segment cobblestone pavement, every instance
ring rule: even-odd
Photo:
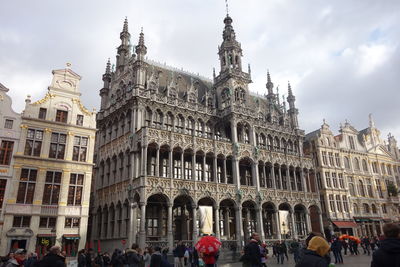
[[[336,264],[336,266],[341,267],[339,266],[360,267],[369,267],[371,262],[371,256],[362,255],[354,256],[349,255],[345,256],[343,254],[344,260],[344,264]],[[272,257],[273,258],[270,257],[267,261],[267,267],[274,267],[283,266],[294,267],[295,265],[292,254],[289,254],[289,261],[286,261],[286,257],[284,264],[277,264],[276,258]],[[239,262],[237,263],[230,263],[218,265],[218,267],[240,267],[243,265]],[[331,258],[334,259],[333,255],[331,255]]]

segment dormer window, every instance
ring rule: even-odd
[[[63,110],[57,110],[56,117],[56,121],[59,122],[66,123],[67,121],[68,112]]]
[[[44,119],[42,120],[46,119],[47,109],[45,108],[41,108],[39,109],[39,113],[38,118],[40,119]]]
[[[13,127],[13,120],[9,119],[6,119],[5,121],[4,128],[7,129],[12,129]]]
[[[351,136],[349,136],[348,140],[349,138],[349,144],[351,149],[355,149],[355,145],[354,138]]]
[[[77,115],[76,125],[79,126],[83,126],[83,122],[84,116],[82,115]]]

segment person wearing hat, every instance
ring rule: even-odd
[[[13,259],[12,257],[4,266],[5,267],[20,267],[24,266],[24,262],[26,258],[26,250],[24,249],[17,249],[14,253]]]
[[[327,241],[322,237],[318,236],[315,236],[309,241],[307,249],[304,253],[303,257],[300,260],[296,265],[296,267],[328,267],[330,263],[327,259],[326,256],[329,252],[330,251],[330,247]]]

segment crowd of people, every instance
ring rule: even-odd
[[[277,242],[272,245],[272,254],[271,258],[276,258],[277,263],[283,265],[285,260],[289,260],[288,252],[293,254],[293,259],[296,267],[328,267],[332,263],[339,264],[343,264],[343,260],[342,249],[346,256],[348,250],[350,255],[360,255],[359,246],[362,248],[362,254],[370,256],[372,253],[371,267],[400,267],[400,228],[399,224],[389,223],[384,225],[383,230],[384,234],[381,238],[376,237],[370,238],[367,235],[360,239],[351,240],[334,236],[329,242],[319,233],[310,233],[308,237],[303,242],[299,240],[286,240]],[[240,260],[244,267],[266,267],[268,255],[267,244],[260,242],[260,237],[257,233],[253,233],[249,242],[244,248],[242,256]]]
[[[332,260],[336,264],[343,264],[343,256],[342,252],[346,255],[372,255],[371,267],[400,267],[400,225],[392,223],[383,225],[384,235],[380,238],[376,237],[370,238],[366,236],[360,239],[350,240],[334,236],[329,242],[319,233],[311,233],[304,241],[296,240],[283,240],[270,245],[260,241],[260,235],[256,233],[252,234],[250,239],[243,249],[240,259],[244,267],[267,267],[267,262],[276,258],[277,263],[282,265],[289,260],[289,254],[293,254],[293,259],[296,267],[328,267]],[[95,254],[93,249],[82,250],[78,252],[77,261],[78,267],[207,267],[215,267],[219,256],[219,250],[209,254],[198,252],[195,247],[179,242],[171,253],[174,259],[173,263],[168,262],[169,248],[151,247],[141,249],[136,243],[124,250],[115,249],[111,256],[108,252]],[[53,246],[42,259],[38,259],[37,253],[28,253],[23,249],[18,249],[1,260],[0,267],[62,267],[66,266],[65,252],[61,251],[60,246]],[[268,260],[269,254],[268,247],[272,247],[271,259]]]

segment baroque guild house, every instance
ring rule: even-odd
[[[100,244],[102,250],[109,251],[117,247],[125,247],[137,241],[141,247],[148,245],[173,246],[179,239],[191,244],[202,233],[214,234],[222,240],[224,248],[239,248],[254,230],[259,232],[264,240],[304,237],[310,230],[321,231],[322,223],[319,201],[319,194],[315,179],[312,159],[303,155],[304,131],[299,128],[294,96],[289,84],[287,100],[280,101],[268,72],[265,96],[258,96],[250,92],[248,86],[251,82],[251,72],[242,70],[242,45],[237,41],[231,18],[228,14],[224,19],[223,41],[218,48],[220,71],[212,80],[146,59],[147,49],[142,31],[133,54],[131,45],[127,19],[120,34],[121,43],[117,51],[115,71],[109,60],[103,77],[104,85],[100,91],[101,108],[97,116],[96,154],[92,214],[91,241]]]
[[[393,187],[398,192],[400,171],[400,156],[396,141],[393,136],[389,134],[387,142],[381,139],[380,132],[376,127],[371,115],[370,115],[368,128],[359,131],[347,122],[340,127],[340,134],[335,136],[330,129],[329,125],[324,122],[320,129],[306,135],[305,150],[306,154],[312,155],[315,160],[317,185],[319,189],[324,222],[325,233],[328,237],[335,233],[345,233],[358,236],[378,236],[382,234],[382,225],[387,222],[400,222],[399,195],[393,195],[389,188]]]
[[[0,254],[5,255],[13,249],[22,248],[36,252],[42,257],[51,246],[58,245],[65,251],[67,256],[76,256],[78,249],[85,248],[89,207],[90,188],[92,179],[93,155],[96,127],[95,112],[88,111],[80,102],[79,84],[81,77],[70,69],[67,63],[67,68],[53,71],[53,79],[44,98],[32,103],[29,95],[25,101],[26,103],[21,119],[15,122],[20,130],[20,142],[13,146],[15,151],[12,163],[13,171],[4,207],[4,222],[1,234]]]

